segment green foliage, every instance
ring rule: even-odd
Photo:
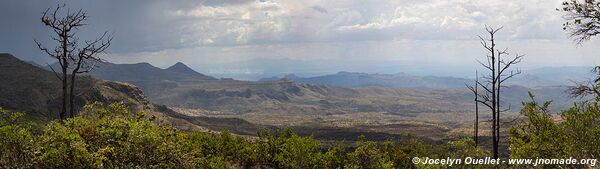
[[[442,151],[444,152],[448,152],[447,156],[450,157],[463,159],[467,157],[480,158],[488,157],[490,154],[486,151],[475,145],[475,141],[471,138],[465,137],[465,138],[458,140],[454,141],[450,141],[445,148],[447,149]]]
[[[29,168],[35,165],[35,139],[32,133],[32,129],[30,126],[18,125],[17,121],[24,115],[20,112],[10,112],[0,108],[0,168]]]
[[[384,169],[393,168],[394,163],[385,155],[375,142],[369,141],[359,140],[357,144],[357,148],[347,156],[349,157],[349,162],[346,166],[346,168],[371,168]]]
[[[13,125],[18,124],[18,123],[24,115],[24,113],[20,112],[12,112],[5,110],[0,107],[0,126],[11,125]]]
[[[62,121],[54,121],[45,126],[38,145],[40,152],[40,162],[44,167],[57,168],[63,168],[68,166],[78,168],[130,168],[134,167],[151,168],[182,168],[191,167],[193,158],[182,148],[186,145],[187,134],[180,132],[169,126],[157,125],[142,112],[131,114],[125,106],[118,104],[105,105],[98,103],[90,105],[86,106],[82,117],[77,117]]]
[[[344,168],[345,164],[347,163],[346,161],[348,160],[348,156],[347,152],[349,151],[350,147],[349,145],[343,142],[337,142],[336,144],[327,150],[323,155],[324,164],[323,165],[324,168]]]
[[[600,126],[600,104],[596,101],[578,104],[572,108],[561,113],[559,121],[548,112],[549,102],[545,102],[542,104],[533,101],[524,104],[524,108],[520,112],[525,118],[521,124],[513,126],[510,130],[510,136],[508,139],[510,146],[510,152],[511,158],[565,158],[586,159],[593,159],[600,156]],[[569,168],[575,166],[565,166]]]
[[[575,158],[596,158],[600,157],[600,135],[600,104],[597,102],[585,103],[587,104],[578,105],[562,113],[561,118],[565,121],[561,124],[561,128],[565,133],[565,144],[570,146],[566,146],[566,153]]]
[[[272,132],[265,130],[259,134],[259,139],[255,142],[259,151],[258,158],[258,163],[277,168],[321,168],[325,165],[325,161],[323,160],[324,154],[320,151],[321,144],[311,136],[307,137],[303,137],[298,135],[289,129],[282,130],[284,131],[279,130]]]
[[[418,168],[410,161],[412,157],[444,157],[448,155],[455,157],[484,152],[474,146],[472,140],[464,139],[437,146],[433,146],[412,138],[395,141],[391,140],[381,143],[366,140],[363,136],[354,144],[339,142],[329,145],[324,145],[312,136],[301,136],[289,129],[281,130],[264,130],[254,138],[247,138],[233,135],[227,131],[218,133],[194,131],[190,132],[180,131],[170,126],[157,123],[154,117],[149,117],[143,112],[132,113],[124,104],[105,104],[96,102],[85,106],[79,117],[61,121],[57,120],[42,125],[38,128],[20,121],[21,113],[11,112],[0,109],[0,168],[220,168]]]
[[[253,165],[256,158],[255,146],[246,141],[244,138],[231,135],[228,131],[224,131],[218,134],[212,133],[191,132],[186,150],[187,149],[193,150],[193,156],[198,159],[197,164],[202,166],[206,166],[210,168],[222,168],[231,165],[229,161],[238,161],[241,166],[249,166]]]

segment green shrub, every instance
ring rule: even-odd
[[[249,138],[233,135],[227,131],[218,133],[193,131],[189,132],[178,130],[168,125],[160,124],[154,121],[155,117],[149,117],[143,112],[131,113],[127,107],[121,104],[105,104],[96,102],[85,106],[79,116],[62,121],[57,120],[44,124],[39,124],[38,128],[21,120],[23,113],[0,110],[0,168],[388,168],[418,168],[409,160],[413,157],[462,156],[474,153],[482,153],[468,139],[460,140],[437,146],[433,146],[412,138],[395,141],[390,140],[382,144],[365,140],[363,136],[354,144],[339,142],[333,145],[323,145],[312,136],[301,136],[288,129],[271,131],[266,129],[253,138]]]
[[[20,112],[10,112],[0,108],[0,168],[29,168],[33,167],[36,163],[35,156],[35,138],[32,134],[32,130],[31,126],[27,125],[18,125],[17,123],[24,114]]]
[[[113,104],[105,106],[99,103],[86,106],[82,116],[73,118],[63,121],[54,121],[45,126],[42,134],[39,138],[37,146],[39,153],[40,165],[45,168],[64,168],[68,167],[79,168],[188,168],[193,167],[193,156],[184,149],[188,135],[169,126],[158,125],[145,116],[143,112],[132,114],[121,104]]]
[[[524,103],[524,107],[521,112],[525,119],[519,124],[511,127],[509,140],[511,158],[555,158],[596,159],[600,156],[600,126],[600,104],[596,101],[588,102],[577,104],[570,109],[560,113],[560,120],[557,120],[548,110],[551,102],[545,102],[542,104],[532,101],[533,102]],[[577,166],[571,165],[561,167],[575,167],[579,168],[584,166]]]
[[[348,155],[348,164],[346,164],[346,168],[365,168],[382,169],[393,168],[394,164],[389,158],[390,157],[385,155],[375,142],[371,141],[365,141],[363,135],[357,143],[355,150]]]
[[[259,134],[259,138],[256,142],[259,154],[258,155],[258,164],[279,168],[322,168],[325,164],[323,157],[324,156],[320,149],[321,148],[321,144],[311,136],[307,137],[303,137],[296,134],[291,129],[287,129],[280,131],[270,132],[266,130]]]
[[[350,147],[347,143],[341,142],[336,142],[335,145],[328,149],[323,155],[324,164],[324,168],[344,168],[345,164],[347,163],[348,157],[348,152],[350,151]]]

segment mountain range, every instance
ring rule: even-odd
[[[430,76],[416,76],[403,73],[391,74],[374,74],[347,72],[340,72],[336,74],[304,78],[291,74],[281,78],[262,79],[258,81],[246,81],[230,79],[219,79],[199,73],[179,62],[165,69],[158,68],[147,63],[127,64],[117,64],[105,62],[87,75],[102,79],[127,82],[140,87],[152,102],[174,107],[239,113],[279,113],[284,112],[292,114],[335,114],[352,112],[381,111],[398,114],[405,114],[409,112],[417,112],[472,111],[472,94],[466,89],[465,84],[469,84],[472,80],[463,78]],[[568,86],[560,85],[538,85],[542,84],[553,84],[544,82],[547,78],[547,70],[537,72],[525,78],[518,77],[505,90],[505,97],[506,103],[516,107],[520,106],[521,101],[528,99],[527,92],[531,91],[539,95],[539,99],[555,100],[557,111],[573,101],[564,92]],[[378,87],[383,87],[388,93],[371,93]],[[533,81],[530,77],[537,77],[538,81]],[[521,81],[530,82],[523,86]],[[574,70],[569,73],[578,72],[582,70]]]
[[[473,84],[473,79],[453,77],[435,76],[416,76],[405,73],[387,74],[381,74],[377,73],[373,74],[354,72],[346,72],[342,71],[334,74],[310,77],[301,77],[291,74],[281,77],[262,78],[258,81],[290,80],[302,83],[316,84],[336,86],[351,88],[374,86],[388,87],[417,88],[441,89],[448,88],[464,88],[466,84]],[[591,71],[592,67],[547,67],[545,68],[533,69],[524,71],[521,75],[516,76],[505,83],[507,85],[512,85],[523,86],[533,88],[547,86],[568,86],[573,85],[578,82],[586,81],[588,77],[592,77]]]
[[[230,79],[218,79],[195,71],[181,62],[164,69],[146,63],[130,64],[117,64],[105,62],[88,74],[81,76],[80,91],[89,91],[90,95],[83,95],[78,104],[93,101],[130,101],[134,107],[144,107],[166,121],[182,129],[197,129],[218,130],[227,129],[237,134],[252,135],[262,127],[291,127],[305,134],[316,132],[318,137],[329,138],[333,136],[346,139],[355,137],[361,133],[401,134],[407,132],[430,138],[442,139],[458,126],[469,126],[474,106],[472,93],[465,88],[464,84],[469,79],[429,76],[417,76],[405,74],[373,74],[342,72],[332,75],[309,78],[303,78],[292,75],[283,78],[265,79],[261,81],[249,81]],[[56,99],[59,85],[52,72],[21,61],[11,56],[5,56],[2,67],[2,76],[12,80],[0,82],[3,94],[0,98],[0,106],[17,110],[25,110],[30,107],[38,107],[40,112],[56,112]],[[539,100],[553,100],[553,111],[563,109],[574,102],[563,93],[567,86],[548,86],[528,87],[517,85],[509,85],[504,91],[502,104],[506,107],[511,106],[513,116],[523,101],[528,101],[527,91],[532,91]],[[480,117],[488,118],[485,113]]]
[[[261,79],[258,81],[269,81],[283,79],[291,80],[303,83],[317,84],[337,86],[352,88],[372,86],[393,87],[416,88],[454,88],[465,87],[465,84],[470,83],[469,79],[449,77],[425,76],[414,76],[403,73],[391,74],[373,74],[350,72],[340,72],[336,74],[304,78],[291,74],[290,74],[282,78],[275,77],[271,78]]]

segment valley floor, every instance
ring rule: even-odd
[[[370,135],[376,140],[378,139],[382,141],[391,138],[402,136],[407,134],[435,142],[468,136],[472,136],[474,119],[473,112],[423,113],[419,113],[403,115],[392,114],[383,112],[362,112],[342,114],[322,115],[291,114],[285,113],[275,114],[253,113],[246,113],[240,114],[198,109],[171,108],[176,112],[189,117],[238,118],[260,126],[268,126],[280,128],[292,128],[301,131],[295,131],[304,134],[314,134],[317,139],[326,140],[355,140],[359,134]],[[482,114],[480,121],[480,135],[484,137],[490,134],[486,120],[490,118]],[[508,121],[517,117],[515,113],[506,113],[504,115]],[[335,135],[340,138],[333,138],[329,135]]]

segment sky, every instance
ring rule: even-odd
[[[167,67],[177,62],[182,62],[203,73],[247,79],[292,73],[304,75],[316,75],[342,71],[358,71],[372,73],[391,73],[404,72],[433,75],[463,75],[478,68],[476,59],[484,59],[485,53],[476,36],[485,35],[484,26],[504,27],[497,35],[499,48],[508,48],[511,54],[525,54],[525,60],[518,66],[525,68],[564,66],[592,66],[600,63],[600,40],[596,38],[577,46],[562,29],[563,15],[555,9],[560,7],[561,0],[351,0],[197,0],[137,0],[125,1],[119,0],[91,1],[5,0],[0,3],[0,52],[11,53],[23,59],[45,64],[54,61],[38,50],[33,40],[37,39],[49,46],[53,45],[49,39],[51,31],[40,22],[41,12],[62,3],[72,10],[83,9],[89,13],[88,25],[79,30],[80,40],[91,39],[106,31],[114,33],[114,42],[103,57],[108,61],[116,63],[129,63],[148,62],[158,67]]]

